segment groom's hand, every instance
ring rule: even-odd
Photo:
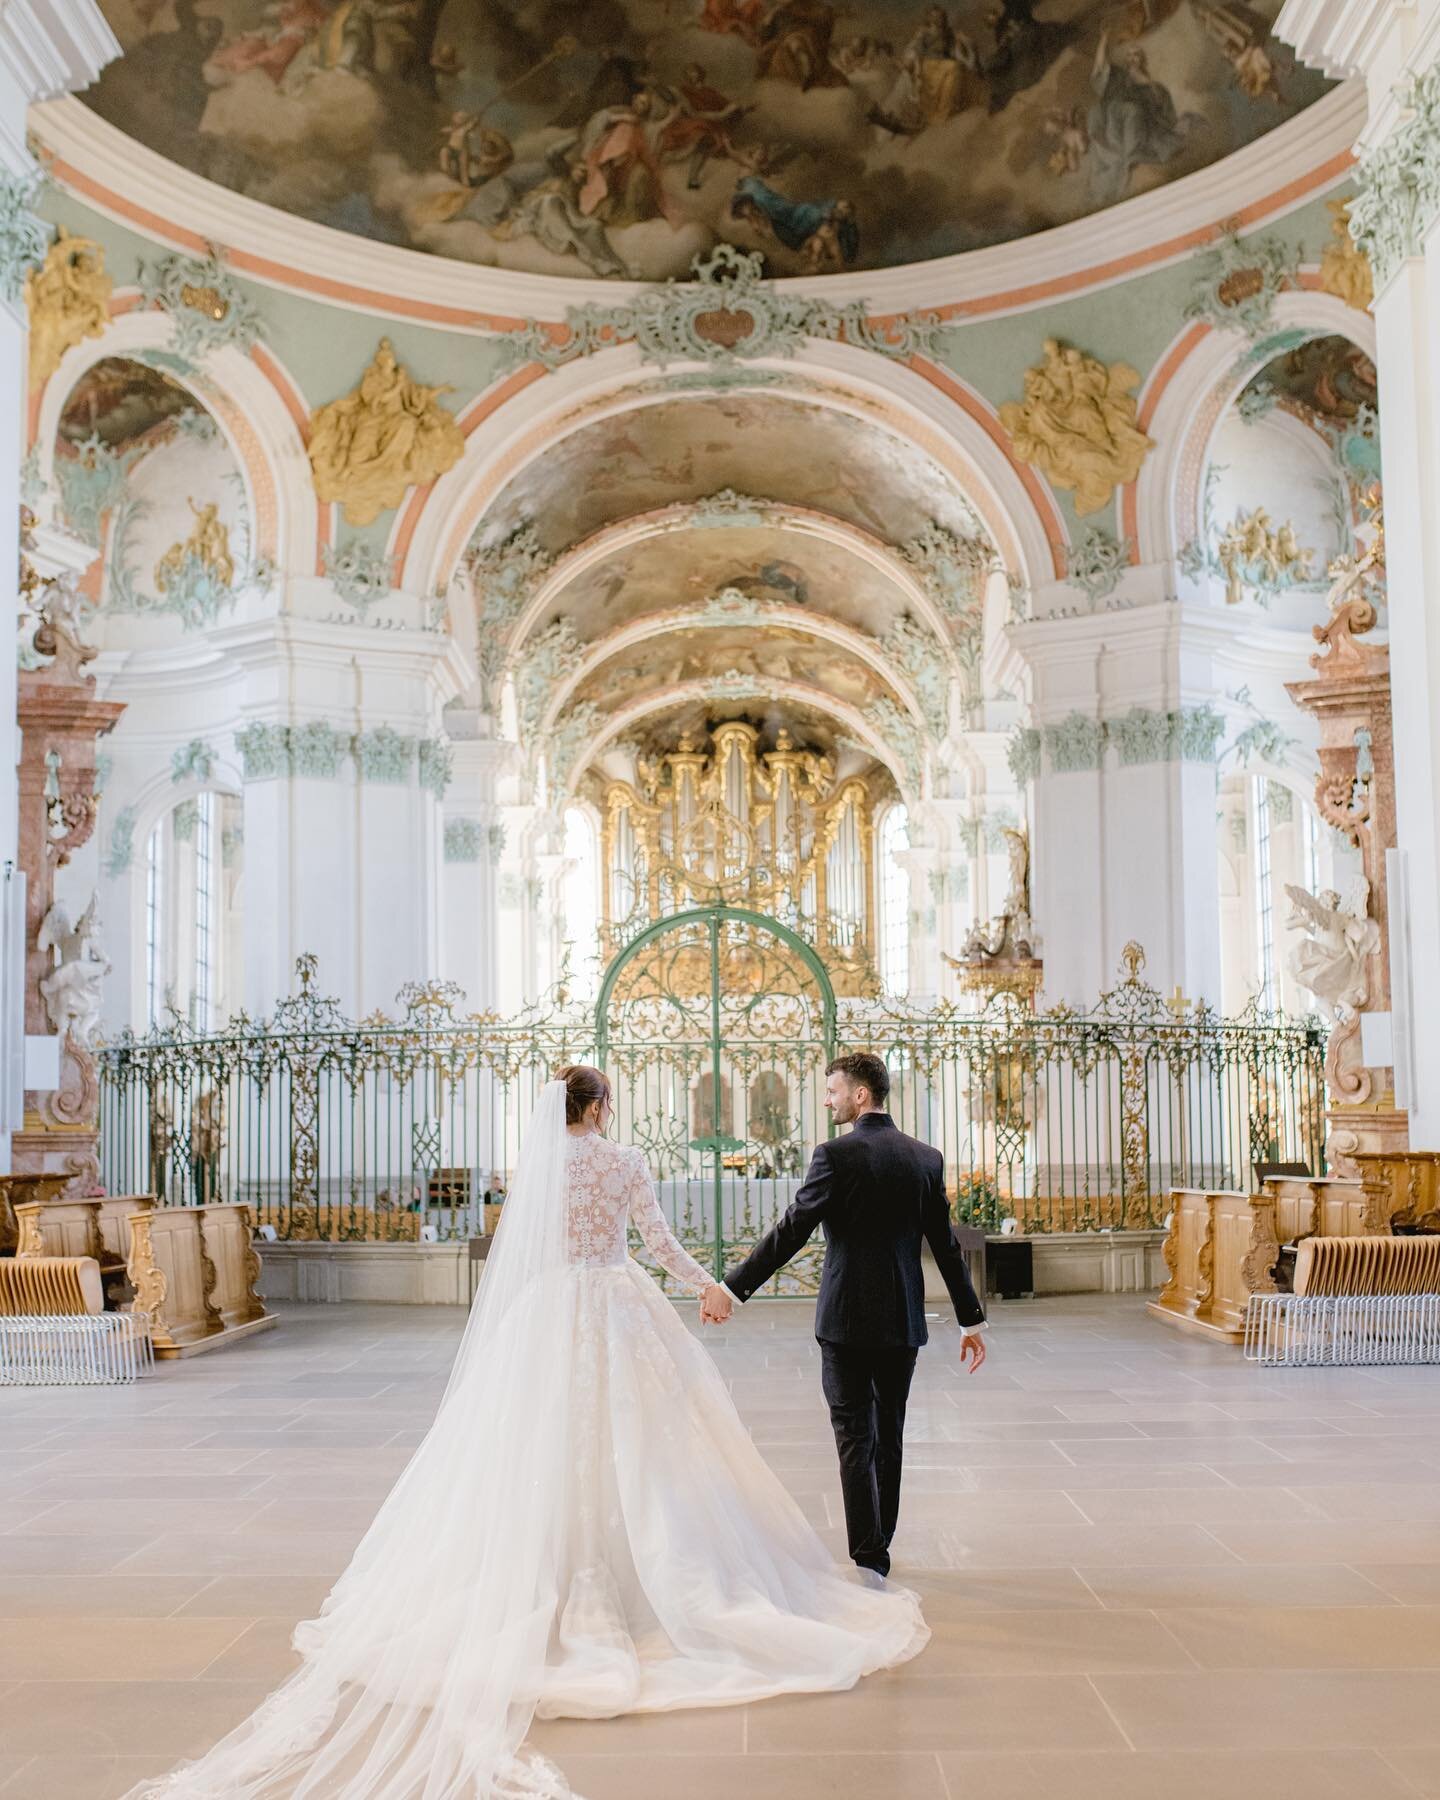
[[[969,1371],[972,1375],[979,1371],[986,1359],[987,1353],[983,1333],[967,1333],[962,1335],[960,1357],[962,1368],[969,1362]]]
[[[728,1321],[733,1309],[734,1301],[730,1293],[722,1284],[712,1283],[703,1292],[701,1298],[701,1319],[704,1324],[722,1324]]]

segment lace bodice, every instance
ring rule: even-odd
[[[699,1293],[713,1278],[681,1247],[664,1218],[642,1152],[592,1134],[570,1137],[567,1160],[567,1214],[570,1259],[577,1264],[622,1266],[627,1256],[627,1222],[633,1222],[652,1258],[676,1280]]]

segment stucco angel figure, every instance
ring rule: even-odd
[[[1010,435],[1017,460],[1037,466],[1055,486],[1074,491],[1076,515],[1084,517],[1109,503],[1116,486],[1134,480],[1153,441],[1137,424],[1137,403],[1132,391],[1140,381],[1138,370],[1122,361],[1109,365],[1051,337],[1044,342],[1044,362],[1026,370],[1023,402],[1007,402],[1000,407],[1001,421]]]
[[[154,574],[157,590],[163,595],[172,583],[180,578],[188,561],[196,562],[211,571],[217,581],[227,588],[234,587],[235,567],[229,543],[227,526],[220,520],[218,502],[207,502],[198,507],[192,496],[187,502],[196,522],[188,538],[172,545],[156,564]]]
[[[1322,1014],[1335,1023],[1343,1012],[1356,1012],[1368,995],[1367,959],[1378,950],[1381,939],[1380,924],[1369,916],[1369,881],[1359,874],[1344,899],[1333,889],[1322,890],[1317,897],[1296,884],[1286,884],[1285,891],[1293,909],[1286,926],[1304,930],[1307,935],[1292,952],[1288,963],[1297,983],[1313,996]]]
[[[39,387],[53,374],[66,352],[86,337],[99,336],[109,323],[109,299],[114,280],[106,273],[103,248],[88,238],[74,236],[62,225],[41,266],[26,274],[24,289],[30,328],[29,357],[31,387]]]
[[[453,466],[464,452],[464,439],[458,423],[436,398],[449,389],[415,382],[398,360],[388,339],[382,338],[359,384],[350,393],[315,410],[309,452],[318,498],[341,502],[347,524],[369,525],[381,511],[398,505],[408,487],[429,482]]]
[[[38,984],[51,1022],[60,1037],[68,1036],[77,1044],[88,1049],[100,1018],[102,985],[112,966],[96,941],[100,927],[97,911],[97,898],[95,894],[73,927],[63,903],[54,902],[40,925],[36,941],[38,950],[52,952],[55,960],[51,971]]]

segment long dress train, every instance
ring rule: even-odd
[[[316,1618],[295,1629],[303,1664],[256,1712],[199,1760],[133,1790],[127,1800],[494,1800],[571,1795],[561,1771],[522,1743],[532,1717],[591,1717],[751,1701],[780,1693],[837,1689],[917,1654],[929,1638],[916,1595],[839,1567],[745,1432],[714,1362],[625,1247],[628,1222],[675,1280],[699,1290],[710,1278],[668,1231],[640,1151],[563,1131],[563,1085],[542,1094],[470,1323],[436,1419]]]

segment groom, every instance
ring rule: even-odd
[[[927,1342],[920,1243],[928,1242],[950,1295],[962,1334],[961,1359],[975,1373],[986,1359],[984,1313],[950,1226],[941,1152],[899,1131],[885,1108],[891,1085],[882,1059],[859,1052],[837,1058],[827,1068],[825,1106],[838,1124],[853,1124],[852,1132],[817,1144],[808,1172],[788,1209],[743,1262],[727,1272],[722,1289],[712,1290],[701,1315],[708,1323],[724,1323],[735,1299],[745,1302],[801,1249],[821,1224],[827,1241],[814,1327],[822,1357],[822,1380],[838,1450],[850,1557],[860,1566],[887,1575],[898,1514],[906,1402],[919,1346]]]

